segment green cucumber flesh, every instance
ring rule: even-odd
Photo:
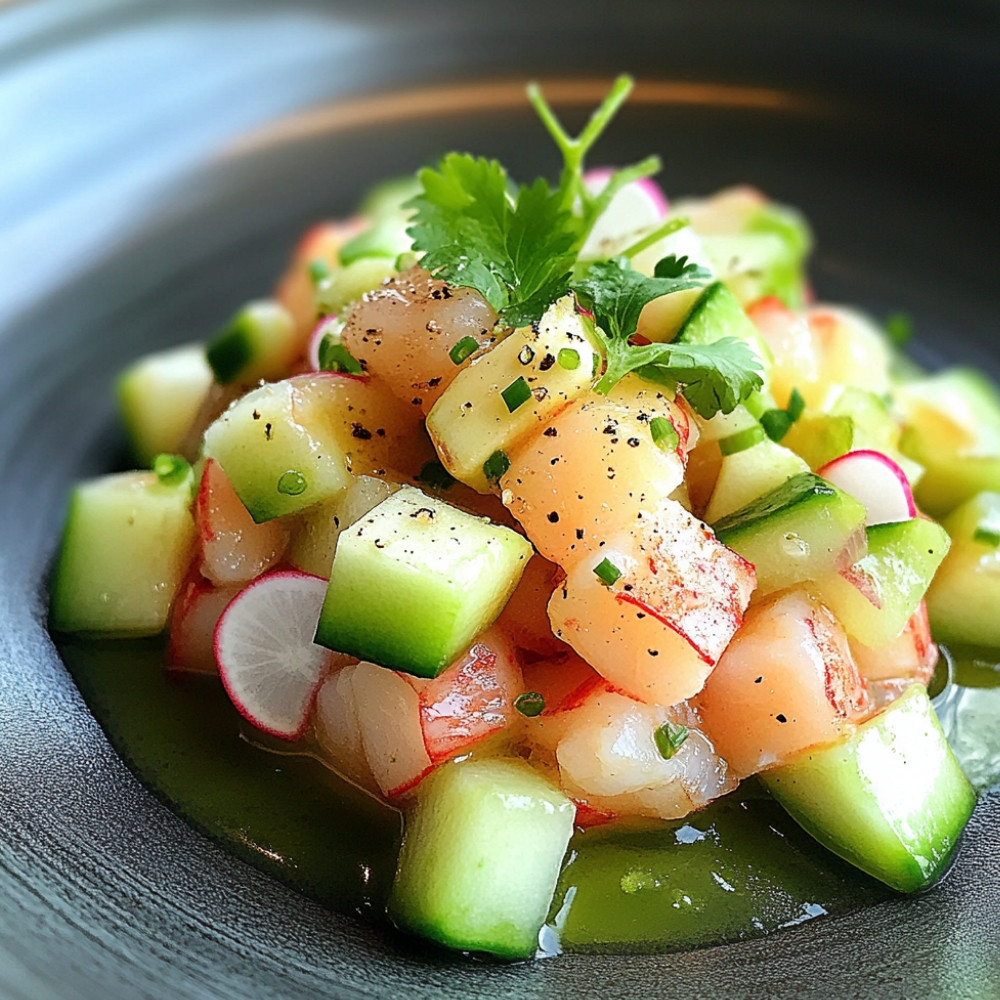
[[[336,376],[320,375],[313,379],[286,381],[262,386],[239,399],[210,426],[204,436],[204,455],[217,460],[243,503],[257,523],[301,511],[332,498],[348,485],[351,478],[332,423],[324,418],[323,379]]]
[[[253,382],[280,378],[288,369],[301,347],[292,317],[280,303],[272,300],[261,300],[247,304],[234,315],[227,324],[206,347],[205,354],[217,382],[221,384]]]
[[[117,379],[117,394],[119,406],[137,464],[147,468],[157,454],[178,452],[193,423],[213,380],[213,375],[201,344],[190,344],[144,356],[127,368]]]
[[[759,596],[808,580],[823,579],[833,572],[839,558],[852,536],[863,529],[866,513],[862,503],[810,472],[802,472],[791,477],[775,489],[719,520],[714,526],[718,539],[755,565]]]
[[[872,648],[885,646],[898,636],[919,605],[949,548],[949,537],[944,528],[932,521],[922,518],[914,518],[910,520],[869,526],[866,531],[868,551],[845,575],[835,572],[818,584],[820,595],[851,637]]]
[[[452,663],[478,633],[493,623],[514,590],[532,552],[529,542],[512,530],[467,513],[411,487],[403,487],[339,535],[327,593],[316,633],[317,642],[337,651],[420,676],[434,677]]]
[[[1000,492],[983,492],[966,501],[945,518],[942,524],[951,537],[952,545],[927,594],[927,604],[933,633],[940,641],[1000,648],[1000,548],[994,542],[1000,531]]]
[[[60,550],[52,582],[50,624],[57,631],[137,636],[156,634],[165,627],[174,598],[192,556],[196,532],[191,510],[193,476],[189,473],[173,486],[161,483],[153,473],[131,472],[109,475],[81,482],[72,491]]]
[[[389,904],[389,916],[401,927],[458,949],[489,953],[505,959],[528,959],[535,954],[573,826],[576,811],[571,801],[528,764],[519,760],[494,758],[445,764],[420,784],[415,810],[409,815]]]
[[[853,735],[841,743],[809,749],[788,763],[761,775],[773,795],[811,835],[839,856],[899,891],[915,891],[932,883],[945,871],[977,799],[974,791],[950,749],[924,688],[914,685],[879,714],[861,724]]]

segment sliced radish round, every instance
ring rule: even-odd
[[[607,208],[597,221],[580,254],[584,259],[599,253],[609,244],[617,244],[624,237],[628,237],[661,221],[668,213],[668,203],[665,195],[657,183],[650,178],[642,178],[626,184],[615,194]],[[584,183],[591,194],[599,194],[607,184],[614,172],[609,167],[588,171],[583,178]]]
[[[818,470],[818,475],[863,503],[867,511],[866,524],[871,525],[908,520],[918,515],[910,485],[906,475],[896,462],[880,452],[872,450],[859,450],[850,452],[835,459]]]
[[[223,683],[235,707],[254,726],[277,737],[294,740],[303,734],[318,686],[338,655],[312,642],[327,588],[326,579],[295,571],[275,571],[257,579],[239,592],[222,613],[215,631],[214,650]]]

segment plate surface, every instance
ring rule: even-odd
[[[746,180],[801,208],[814,224],[819,244],[812,271],[820,295],[860,303],[880,316],[901,309],[915,318],[918,355],[927,361],[961,358],[997,371],[998,159],[989,138],[1000,124],[1000,21],[986,4],[873,4],[862,17],[834,4],[632,4],[625,19],[609,19],[604,5],[535,2],[530,21],[490,6],[324,3],[49,1],[0,9],[0,347],[0,500],[0,997],[11,1000],[247,997],[551,997],[555,996],[988,997],[1000,995],[1000,796],[981,802],[957,865],[939,889],[844,917],[821,919],[762,940],[671,956],[566,958],[517,967],[486,966],[434,953],[314,905],[226,854],[175,817],[137,782],[111,748],[74,688],[45,632],[45,579],[70,483],[116,463],[122,451],[110,396],[113,371],[144,350],[206,335],[242,300],[267,288],[299,231],[315,217],[346,213],[366,186],[457,147],[502,157],[519,178],[555,170],[554,157],[522,99],[524,78],[540,77],[568,119],[577,121],[621,68],[635,73],[641,84],[597,155],[615,163],[659,151],[667,190],[680,196]]]

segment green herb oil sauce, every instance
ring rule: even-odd
[[[188,821],[244,859],[334,909],[379,918],[383,914],[403,829],[402,814],[344,781],[316,759],[287,744],[261,736],[237,715],[216,677],[177,674],[163,669],[163,640],[64,641],[61,652],[80,689],[117,751],[146,785]],[[542,939],[546,951],[665,952],[759,936],[829,913],[844,913],[894,895],[890,890],[823,850],[750,780],[733,794],[678,822],[622,821],[577,832],[573,837]],[[1000,781],[1000,666],[993,657],[962,649],[955,658],[955,682],[937,702],[939,716],[972,782],[982,790]]]

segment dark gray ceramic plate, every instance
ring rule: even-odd
[[[267,286],[300,228],[315,216],[345,212],[372,179],[405,170],[455,145],[505,157],[517,175],[554,168],[554,159],[519,95],[525,76],[576,81],[552,89],[569,117],[594,100],[614,72],[629,69],[643,81],[601,153],[609,162],[660,151],[669,192],[694,193],[748,180],[805,209],[819,236],[814,279],[821,294],[860,302],[880,315],[900,308],[915,317],[922,357],[969,359],[997,372],[997,132],[1000,101],[1000,33],[994,4],[869,4],[862,13],[832,3],[566,4],[504,5],[262,3],[42,0],[0,10],[0,567],[0,995],[11,1000],[335,996],[992,997],[1000,993],[1000,799],[981,803],[959,860],[945,884],[923,897],[894,901],[845,917],[818,920],[762,940],[671,956],[566,958],[517,967],[486,967],[435,954],[318,907],[226,854],[184,824],[140,785],[114,753],[73,686],[45,632],[45,576],[70,482],[110,466],[120,444],[108,392],[113,371],[142,350],[206,334],[241,300]]]

